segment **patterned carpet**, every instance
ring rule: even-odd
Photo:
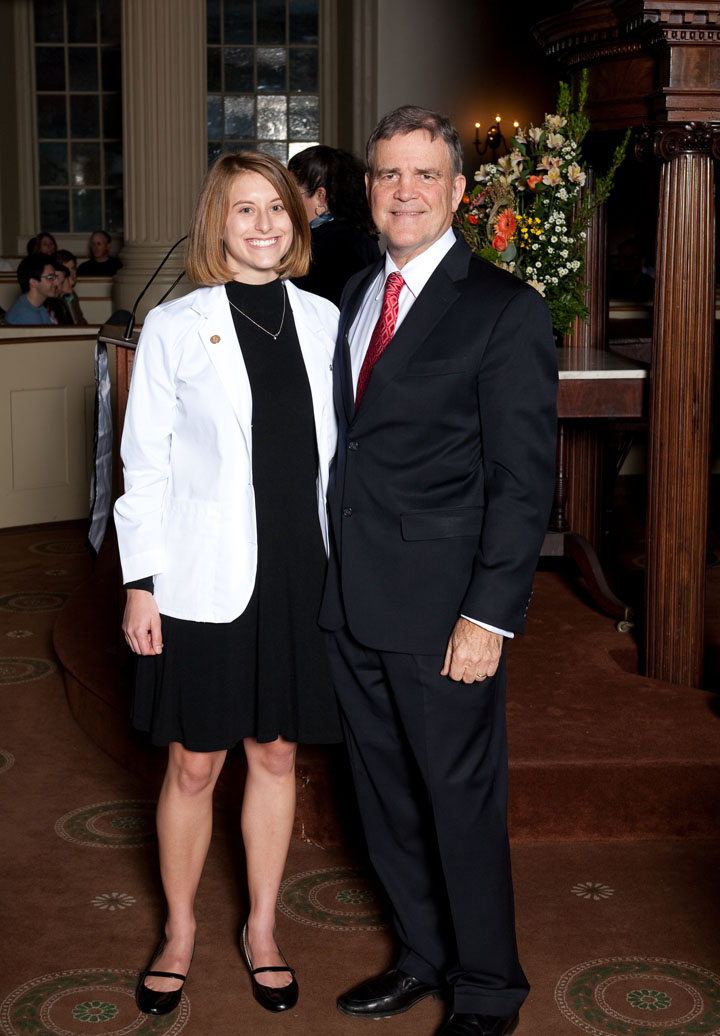
[[[336,994],[390,962],[392,949],[384,923],[382,902],[361,861],[345,848],[329,850],[294,840],[279,901],[279,941],[298,974],[302,997],[289,1016],[269,1016],[252,1000],[249,981],[237,949],[237,931],[244,914],[242,854],[235,809],[218,810],[215,833],[198,900],[199,941],[181,1008],[168,1018],[151,1019],[137,1012],[133,996],[138,970],[152,951],[161,927],[151,789],[111,760],[84,735],[69,712],[52,641],[52,626],[66,599],[90,573],[78,524],[0,533],[0,835],[2,847],[0,978],[0,1032],[4,1036],[185,1034],[192,1036],[293,1033],[341,1036],[375,1030],[371,1024],[342,1017],[333,1007]],[[521,1017],[518,1036],[572,1036],[580,1031],[605,1036],[720,1036],[720,842],[714,829],[705,840],[518,843],[514,850],[519,945],[533,990]],[[443,1017],[443,1004],[425,1001],[408,1014],[378,1024],[391,1036],[432,1036]]]

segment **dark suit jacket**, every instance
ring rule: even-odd
[[[458,240],[436,269],[376,365],[357,415],[354,408],[347,333],[380,264],[350,280],[344,294],[334,368],[335,400],[339,423],[338,453],[328,495],[334,543],[320,621],[328,629],[339,629],[345,622],[357,640],[376,650],[443,654],[450,633],[460,613],[515,633],[523,630],[534,572],[550,509],[554,487],[557,373],[556,352],[548,310],[540,294],[521,280],[474,256],[463,240]]]

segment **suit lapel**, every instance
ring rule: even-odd
[[[361,278],[355,288],[351,290],[348,300],[342,305],[335,362],[337,374],[335,380],[335,402],[337,414],[344,413],[348,425],[353,418],[355,410],[351,359],[348,333],[369,288],[384,266],[384,260],[382,260],[372,267],[367,275]]]

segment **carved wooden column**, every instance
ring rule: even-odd
[[[567,517],[570,528],[584,537],[598,553],[601,548],[602,522],[603,448],[602,430],[596,422],[572,421],[565,427],[567,494]],[[577,319],[571,332],[565,336],[564,345],[576,352],[577,366],[583,369],[582,350],[605,349],[607,300],[606,293],[606,240],[607,236],[606,211],[603,206],[595,210],[587,230],[585,253],[585,274],[588,287],[584,298],[589,311],[588,322]],[[588,176],[587,189],[593,190],[595,178],[591,169]]]
[[[207,165],[206,120],[206,0],[123,0],[123,135],[125,214],[125,245],[121,254],[124,266],[114,279],[113,296],[115,306],[129,309],[173,243],[186,234],[192,210]],[[140,306],[139,319],[155,304],[183,269],[183,246],[173,254]],[[185,281],[176,295],[191,288]]]
[[[653,339],[648,470],[648,546],[645,636],[646,674],[655,678],[698,687],[702,676],[706,548],[709,484],[714,315],[714,235],[715,231],[712,133],[707,125],[657,129],[654,141],[655,154],[665,162],[661,181],[656,262],[656,309]],[[715,136],[715,156],[720,157],[720,137]]]

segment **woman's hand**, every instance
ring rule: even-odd
[[[162,652],[162,641],[160,613],[153,595],[148,591],[136,589],[128,589],[122,627],[126,641],[133,652],[142,655],[156,655]]]

